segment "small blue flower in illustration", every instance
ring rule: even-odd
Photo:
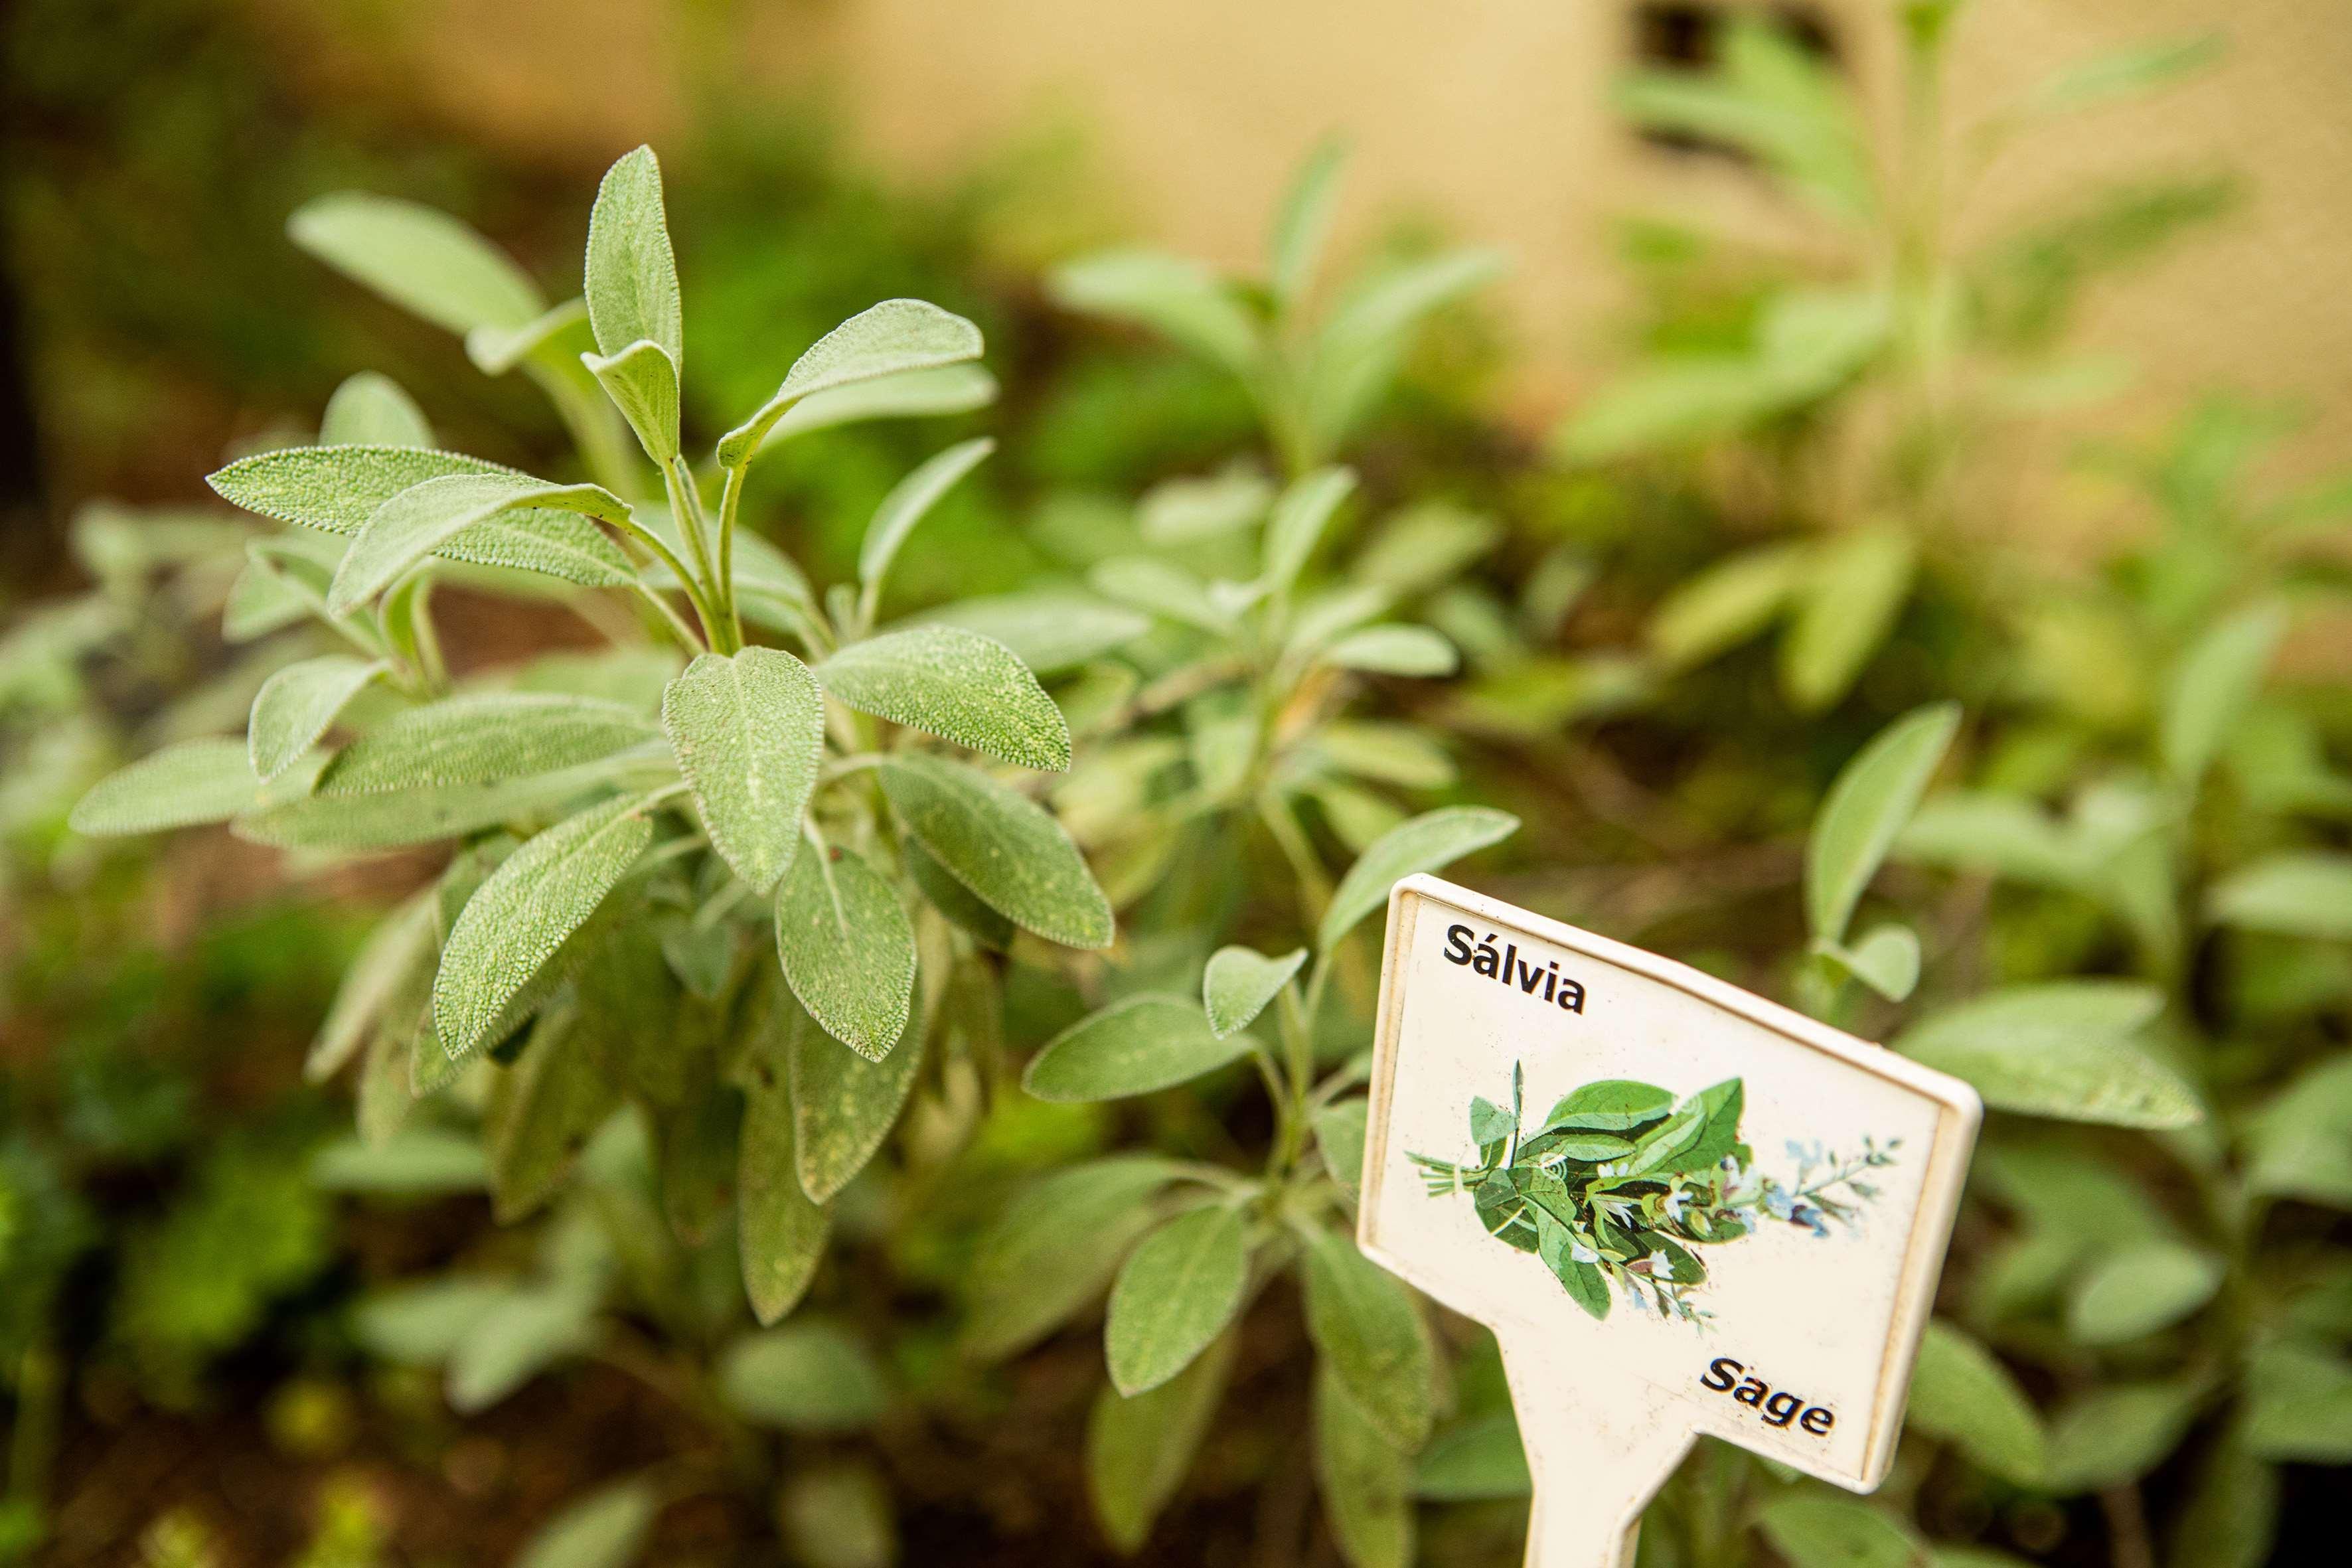
[[[1881,1194],[1861,1173],[1893,1165],[1900,1140],[1864,1139],[1861,1155],[1843,1159],[1819,1141],[1787,1140],[1784,1148],[1797,1173],[1785,1182],[1758,1171],[1751,1148],[1738,1140],[1745,1087],[1735,1078],[1679,1100],[1665,1089],[1631,1080],[1606,1080],[1582,1085],[1530,1128],[1523,1111],[1523,1071],[1515,1068],[1508,1110],[1480,1097],[1469,1111],[1475,1158],[1462,1163],[1411,1152],[1431,1195],[1468,1193],[1484,1228],[1511,1247],[1538,1256],[1580,1308],[1595,1318],[1607,1317],[1612,1287],[1631,1306],[1689,1322],[1709,1316],[1689,1300],[1708,1278],[1696,1248],[1729,1243],[1776,1222],[1826,1240],[1833,1224],[1857,1226],[1864,1207]]]

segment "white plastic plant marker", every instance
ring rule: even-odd
[[[1534,1483],[1527,1568],[1623,1568],[1644,1506],[1698,1435],[1706,1433],[1859,1492],[1885,1479],[1981,1110],[1970,1087],[1681,964],[1507,905],[1425,875],[1398,881],[1391,895],[1358,1235],[1367,1256],[1497,1335]]]

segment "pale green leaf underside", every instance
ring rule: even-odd
[[[253,772],[265,782],[276,779],[297,763],[330,728],[343,707],[371,681],[388,670],[385,663],[329,654],[288,666],[275,672],[256,695],[248,725],[247,742]]]
[[[1906,1420],[1908,1427],[1954,1443],[1979,1465],[2013,1482],[2031,1485],[2047,1463],[2047,1438],[2033,1405],[1997,1360],[1967,1333],[1937,1319],[1929,1322],[1913,1373]]]
[[[925,613],[922,623],[960,626],[1003,643],[1034,673],[1042,677],[1067,670],[1124,646],[1150,630],[1150,619],[1135,612],[1078,593],[1051,589],[959,601]]]
[[[971,1315],[965,1342],[974,1355],[992,1360],[1019,1350],[1076,1312],[1108,1283],[1126,1247],[1151,1221],[1148,1200],[1175,1177],[1174,1163],[1150,1153],[1110,1156],[1054,1172],[1017,1194],[992,1224],[976,1248],[971,1277]],[[1089,1246],[1072,1247],[1072,1237],[1089,1237]]]
[[[1350,868],[1334,894],[1318,932],[1318,949],[1328,951],[1363,919],[1387,901],[1391,884],[1405,876],[1437,870],[1454,860],[1500,840],[1517,829],[1519,819],[1507,813],[1485,807],[1458,806],[1441,808],[1409,820],[1378,840]]]
[[[924,1058],[922,1032],[904,1032],[898,1045],[877,1063],[843,1046],[803,1014],[791,1037],[790,1078],[796,1128],[797,1167],[802,1186],[811,1199],[821,1204],[831,1199],[866,1166],[887,1138],[908,1096]]]
[[[1432,1394],[1433,1353],[1424,1325],[1401,1281],[1363,1257],[1349,1236],[1318,1228],[1311,1234],[1305,1254],[1305,1298],[1308,1329],[1324,1363],[1344,1385],[1349,1397],[1394,1445],[1408,1453],[1427,1439],[1433,1415]]]
[[[1341,638],[1323,652],[1325,661],[1340,668],[1402,677],[1442,677],[1453,674],[1459,666],[1459,656],[1453,644],[1436,631],[1419,626],[1392,625],[1367,627]]]
[[[1111,1381],[1120,1394],[1131,1397],[1169,1382],[1202,1352],[1229,1322],[1242,1303],[1249,1269],[1245,1224],[1238,1210],[1218,1204],[1179,1215],[1142,1239],[1121,1267],[1110,1300],[1105,1336],[1106,1360]]]
[[[470,228],[443,212],[412,202],[359,193],[341,193],[314,199],[296,211],[289,221],[289,235],[298,246],[387,299],[455,333],[464,334],[480,327],[511,329],[530,321],[544,307],[540,292],[516,263]]]
[[[382,1011],[420,963],[428,962],[435,935],[434,906],[430,889],[415,896],[378,922],[344,973],[333,1001],[305,1060],[303,1071],[306,1080],[320,1083],[339,1071],[366,1041]]]
[[[1197,576],[1173,564],[1148,556],[1121,556],[1099,562],[1089,571],[1088,583],[1097,593],[1122,604],[1217,635],[1229,634],[1234,627],[1234,616],[1214,600]]]
[[[1213,1033],[1222,1040],[1244,1028],[1273,1001],[1303,964],[1308,953],[1302,948],[1280,958],[1268,958],[1247,947],[1227,946],[1212,956],[1206,967],[1203,987],[1205,1008]]]
[[[565,340],[593,343],[584,300],[576,298],[544,310],[529,321],[515,327],[478,326],[466,333],[466,352],[479,371],[488,375],[503,375],[537,353],[556,352]]]
[[[842,648],[815,669],[824,689],[851,708],[924,731],[1001,760],[1034,769],[1060,772],[1070,764],[1070,735],[1062,713],[1022,661],[1008,647],[981,634],[952,626],[933,625],[890,632]]]
[[[332,758],[315,786],[320,796],[364,795],[443,785],[488,784],[560,771],[601,759],[659,738],[660,731],[640,713],[616,702],[552,693],[496,692],[462,695],[397,714],[356,739]]]
[[[1115,932],[1110,905],[1066,832],[1037,805],[969,766],[913,752],[891,756],[878,770],[883,788],[898,820],[940,865],[984,902],[1024,928],[1064,945],[1092,950],[1109,945]]]
[[[723,468],[746,465],[793,405],[840,387],[918,370],[935,369],[979,358],[984,347],[979,329],[967,320],[920,300],[896,299],[882,301],[844,322],[804,352],[791,368],[775,395],[746,422],[726,435],[718,446],[718,459]]]
[[[2075,1280],[2067,1299],[2066,1323],[2068,1335],[2079,1344],[2121,1344],[2167,1329],[2210,1302],[2223,1280],[2223,1267],[2212,1255],[2172,1240],[2157,1240],[2116,1249],[2101,1258]]]
[[[320,419],[320,445],[372,445],[431,449],[436,444],[431,426],[415,400],[392,379],[375,372],[362,372],[346,378],[331,395]]]
[[[793,858],[777,893],[774,928],[780,962],[793,994],[825,1032],[869,1061],[882,1061],[898,1043],[909,1018],[916,963],[914,931],[896,892],[865,860],[846,849],[825,849],[811,845]]]
[[[1024,1073],[1023,1085],[1034,1097],[1052,1101],[1096,1101],[1149,1093],[1190,1080],[1230,1063],[1254,1047],[1248,1036],[1217,1037],[1201,1005],[1181,996],[1144,994],[1126,998],[1066,1028],[1041,1049]]]
[[[499,867],[467,902],[449,934],[434,986],[434,1013],[444,1047],[456,1058],[488,1042],[485,1037],[508,1004],[591,914],[649,844],[654,827],[644,798],[620,796],[584,810],[531,838]]]
[[[744,1076],[746,1101],[741,1123],[737,1184],[740,1268],[748,1298],[761,1324],[772,1324],[789,1312],[805,1292],[822,1257],[830,1226],[830,1210],[808,1198],[799,1174],[788,1063],[776,1049],[757,1051]]]
[[[946,493],[995,448],[992,437],[979,437],[958,444],[935,455],[901,479],[879,504],[860,543],[858,576],[872,593],[882,583],[897,553],[913,530]]]
[[[73,807],[68,822],[76,832],[95,836],[132,835],[223,821],[255,806],[263,784],[253,770],[247,743],[239,739],[199,739],[171,745],[99,781]]]
[[[427,480],[389,498],[373,512],[336,569],[326,602],[331,615],[347,615],[387,587],[405,570],[469,531],[513,510],[562,510],[618,521],[627,518],[626,507],[618,498],[593,484],[557,486],[526,476],[458,474]]]
[[[700,655],[663,696],[664,725],[716,848],[740,877],[763,895],[775,886],[794,857],[802,837],[802,817],[815,784],[824,742],[823,696],[814,677],[803,663],[782,650],[753,647],[731,656]]]
[[[1808,921],[1816,939],[1841,942],[1857,902],[1914,810],[1957,731],[1961,714],[1957,704],[1938,703],[1915,710],[1881,731],[1840,773],[1817,817],[1807,847],[1805,889]]]
[[[518,470],[456,453],[396,446],[323,446],[291,447],[240,458],[207,477],[207,484],[226,501],[259,515],[334,533],[357,534],[383,502],[415,485],[453,475],[501,476],[519,480],[530,479]]]
[[[2178,1074],[2131,1042],[2133,1037],[2157,1016],[2163,1000],[2152,988],[2123,982],[2074,981],[2011,987],[1934,1013],[1906,1029],[1892,1044],[1901,1054],[1970,1082],[1990,1107],[2028,1114],[2134,1127],[2166,1128],[2190,1125],[2203,1117],[2196,1092]]]
[[[1137,525],[1143,538],[1157,545],[1184,545],[1237,531],[1262,521],[1274,499],[1273,486],[1255,469],[1238,466],[1211,476],[1165,480],[1143,495],[1137,507]]]
[[[649,340],[639,340],[609,356],[583,353],[582,361],[630,425],[646,452],[656,464],[667,465],[679,454],[680,381],[678,367],[666,348]]]
[[[683,366],[681,292],[666,218],[660,168],[651,148],[640,145],[615,162],[603,177],[591,214],[584,268],[584,293],[598,350],[607,356],[619,356],[639,340],[648,340],[667,353],[673,366]]]
[[[580,796],[611,773],[611,763],[600,763],[551,773],[491,784],[447,785],[361,795],[328,796],[308,795],[281,802],[263,801],[233,820],[233,832],[243,840],[281,848],[335,853],[364,852],[434,842],[499,825],[541,817]],[[303,777],[299,770],[287,775],[289,781]]]
[[[973,411],[993,403],[999,389],[994,376],[979,364],[957,363],[897,373],[807,395],[793,403],[768,431],[761,450],[793,437],[827,428],[877,419],[943,416]]]

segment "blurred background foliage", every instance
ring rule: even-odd
[[[2263,154],[2154,163],[2011,222],[1972,223],[1946,152],[2043,135],[2057,110],[2169,89],[2212,63],[2210,40],[2158,41],[2018,113],[1946,95],[1933,53],[1960,6],[1910,0],[1889,101],[1855,109],[1802,26],[1725,27],[1619,89],[1626,126],[1822,216],[1792,246],[1651,210],[1615,227],[1630,305],[1566,409],[1532,406],[1512,318],[1483,300],[1449,307],[1343,450],[1379,504],[1448,507],[1482,540],[1418,605],[1464,654],[1456,682],[1375,684],[1374,710],[1437,736],[1435,759],[1398,790],[1510,807],[1527,825],[1481,884],[1888,1037],[1920,1019],[1823,963],[1797,907],[1804,832],[1839,766],[1900,713],[1956,696],[1971,725],[1881,886],[1920,931],[1934,1005],[2084,976],[2147,987],[2147,1047],[2220,1113],[2205,1130],[2157,1134],[1997,1120],[1947,1288],[1948,1315],[2000,1352],[2034,1405],[2017,1450],[1906,1451],[1891,1557],[1971,1568],[2003,1560],[2215,1568],[2323,1560],[2351,1446],[2349,957],[2340,867],[2352,805],[2343,480],[2289,442],[2308,411],[2230,386],[2094,442],[2052,433],[2128,379],[2070,331],[2105,279],[2242,221]],[[350,1564],[505,1562],[528,1547],[542,1568],[619,1561],[687,1472],[740,1481],[660,1512],[662,1562],[1103,1562],[1081,1455],[1101,1356],[1084,1332],[985,1371],[959,1355],[977,1234],[1024,1178],[1137,1141],[1209,1159],[1265,1131],[1244,1083],[1109,1110],[1005,1100],[959,1152],[841,1221],[859,1249],[814,1318],[750,1361],[682,1253],[627,1254],[650,1197],[642,1149],[600,1140],[577,1194],[533,1226],[494,1229],[467,1152],[432,1145],[404,1171],[348,1167],[347,1106],[301,1081],[300,1058],[370,918],[431,869],[415,858],[299,872],[223,836],[93,844],[63,826],[87,784],[160,742],[235,727],[260,676],[215,629],[247,532],[195,484],[226,454],[301,436],[346,374],[379,369],[415,393],[450,447],[548,473],[567,461],[562,427],[519,380],[478,376],[447,336],[352,288],[281,238],[288,212],[329,189],[392,192],[457,213],[567,293],[604,146],[498,145],[452,133],[396,71],[350,68],[403,22],[386,7],[337,6],[335,58],[290,69],[305,36],[268,7],[198,0],[19,0],[0,16],[0,1364],[11,1434],[0,1561]],[[754,480],[753,504],[830,580],[848,575],[862,521],[901,472],[951,436],[995,434],[1003,455],[942,505],[903,589],[919,604],[1071,581],[1137,541],[1136,499],[1164,479],[1282,460],[1245,389],[1181,347],[1062,310],[1050,268],[1122,232],[1125,205],[1079,131],[971,149],[950,177],[884,177],[814,94],[744,91],[723,5],[662,13],[688,115],[663,138],[702,430],[767,394],[782,357],[877,297],[925,297],[982,324],[1002,401],[936,429],[869,424],[784,452]],[[1295,1447],[1308,1380],[1297,1312],[1251,1317],[1213,1443],[1142,1552],[1152,1563],[1339,1561]],[[1419,1473],[1422,1562],[1516,1562],[1507,1404],[1491,1354],[1460,1333],[1447,1420]],[[1711,1446],[1676,1479],[1645,1540],[1644,1565],[1825,1561],[1756,1464]],[[388,1286],[453,1273],[554,1313],[465,1398],[440,1375],[447,1332],[382,1310]],[[1278,952],[1285,902],[1214,865],[1148,912],[1135,983],[1223,921]],[[462,597],[451,616],[507,658],[579,640],[561,617]],[[1026,1049],[1078,1016],[1077,997],[1009,968],[1002,1032]],[[2258,642],[2262,659],[2204,742],[2180,738],[2193,673]],[[2046,529],[2006,518],[2019,451],[2064,448]],[[1395,808],[1335,795],[1311,825],[1321,845],[1358,849]],[[1391,213],[1362,249],[1380,261],[1482,237]],[[2170,1288],[2177,1310],[2102,1316]]]

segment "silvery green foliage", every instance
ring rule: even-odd
[[[921,548],[924,516],[990,452],[986,440],[953,446],[895,489],[871,522],[853,591],[821,598],[786,554],[743,531],[743,479],[762,451],[849,420],[968,409],[990,395],[972,324],[920,300],[886,300],[814,344],[700,469],[680,442],[681,301],[656,160],[639,148],[606,175],[590,223],[583,306],[555,307],[497,249],[438,213],[369,196],[331,196],[296,215],[294,235],[311,252],[466,339],[486,371],[529,367],[577,432],[593,481],[544,479],[436,447],[423,412],[383,376],[356,377],[335,395],[318,443],[239,458],[212,478],[224,499],[292,531],[261,538],[227,607],[232,632],[289,661],[259,684],[243,740],[205,735],[163,749],[90,789],[73,819],[87,833],[131,833],[225,820],[242,837],[326,856],[445,842],[454,853],[435,885],[396,910],[363,949],[313,1053],[314,1074],[359,1061],[361,1142],[338,1166],[346,1183],[394,1182],[467,1114],[438,1092],[469,1073],[484,1079],[480,1172],[504,1219],[558,1205],[584,1144],[649,1170],[664,1229],[687,1251],[731,1235],[743,1293],[762,1322],[791,1310],[821,1261],[834,1197],[884,1146],[925,1060],[961,1058],[975,1037],[949,1002],[993,988],[979,930],[1002,947],[1014,927],[1078,948],[1111,942],[1111,908],[1073,842],[1012,770],[1066,768],[1072,742],[1060,708],[1013,648],[952,618],[876,632],[894,561]],[[485,1321],[429,1349],[466,1406],[486,1404],[588,1335],[601,1287],[567,1265],[488,1304]],[[433,584],[459,575],[474,589],[568,599],[617,637],[609,654],[451,679],[432,606]],[[620,1494],[552,1527],[544,1542],[642,1534],[639,1505]],[[1098,605],[1076,651],[1093,658],[1145,629],[1139,619]],[[385,1333],[417,1342],[435,1310],[380,1313]],[[745,624],[781,630],[788,647],[746,643]],[[610,444],[625,426],[641,453]]]

